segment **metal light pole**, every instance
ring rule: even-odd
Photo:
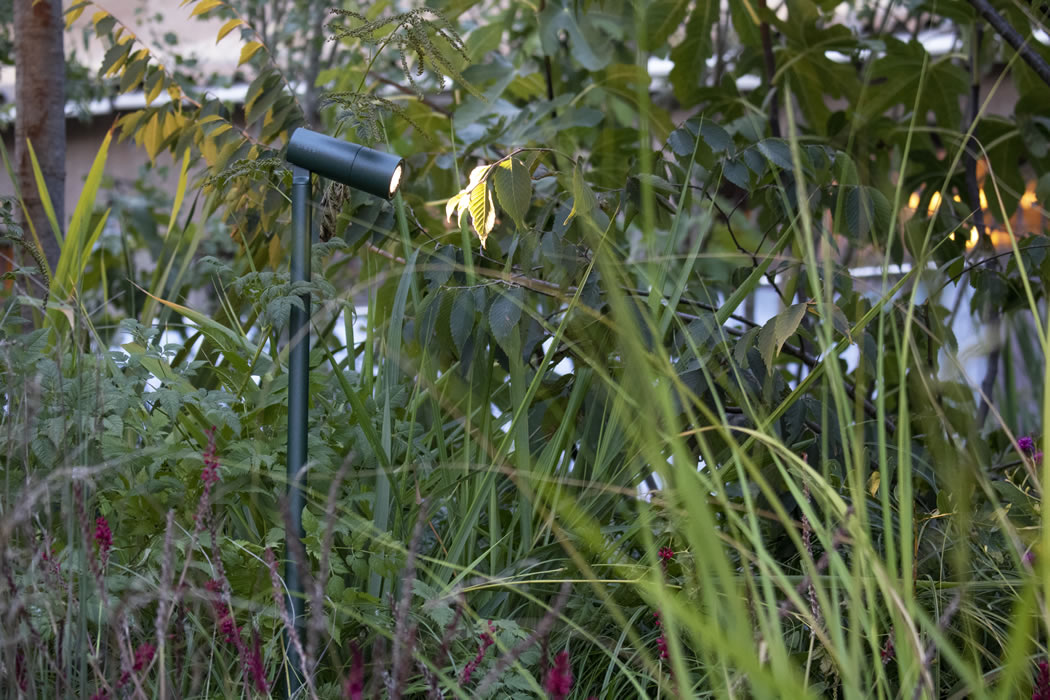
[[[292,166],[292,238],[290,268],[291,283],[311,279],[311,176],[315,173],[348,186],[385,199],[392,198],[401,184],[404,162],[401,157],[377,151],[299,127],[292,135],[287,148],[286,159]],[[286,533],[285,579],[289,594],[288,606],[297,637],[304,639],[305,626],[303,589],[299,568],[288,544],[294,540],[301,547],[303,538],[302,515],[304,504],[301,482],[303,468],[307,461],[310,335],[309,331],[310,295],[304,293],[302,310],[293,306],[290,313],[289,342],[289,386],[287,456],[287,494],[291,525]],[[286,645],[288,657],[288,696],[293,695],[301,686],[303,679],[302,660],[291,643]]]

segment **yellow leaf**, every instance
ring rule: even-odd
[[[89,4],[85,2],[85,3],[72,7],[66,12],[66,22],[65,27],[67,31],[72,25],[83,13]]]
[[[191,13],[191,17],[201,15],[216,7],[221,6],[223,3],[219,0],[201,0]]]
[[[104,10],[100,10],[95,12],[92,18],[92,24],[97,25],[101,20],[105,19],[111,15]],[[81,12],[83,9],[81,7]]]
[[[162,77],[159,77],[153,81],[154,83],[146,97],[146,104],[149,105],[158,97],[164,86],[164,81]]]
[[[263,47],[262,43],[257,41],[253,41],[244,45],[241,50],[238,66],[239,66],[249,61],[256,52]]]
[[[268,246],[268,252],[271,269],[278,269],[282,260],[282,250],[280,236],[278,235],[273,235]]]
[[[871,473],[868,482],[868,491],[872,497],[876,497],[881,481],[881,477],[880,472],[876,470]]]
[[[237,27],[242,25],[242,20],[239,18],[234,18],[225,23],[218,33],[216,43],[217,44]]]
[[[469,200],[469,208],[473,226],[480,240],[482,248],[485,248],[487,237],[494,227],[495,223],[495,208],[493,204],[491,192],[488,187],[486,182],[480,182],[471,190]]]
[[[155,160],[156,155],[159,153],[161,143],[163,142],[159,113],[155,112],[147,124],[144,130],[144,144],[148,155],[151,161]]]
[[[218,148],[215,140],[211,138],[204,138],[201,144],[201,152],[208,164],[213,165],[217,162],[218,156]]]
[[[461,222],[463,214],[468,210],[469,204],[470,193],[482,180],[488,170],[489,166],[485,165],[479,165],[472,170],[469,177],[467,186],[461,190],[458,194],[449,199],[446,205],[446,220],[450,222],[453,214],[458,211]]]
[[[461,205],[465,198],[465,192],[460,192],[449,199],[446,205],[446,221],[451,222],[452,215],[456,213],[457,209],[461,209]]]

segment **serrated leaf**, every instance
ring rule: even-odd
[[[191,17],[203,15],[205,13],[223,4],[221,0],[200,0],[194,9],[191,13]]]
[[[489,327],[493,336],[505,350],[508,342],[516,331],[521,317],[524,295],[522,287],[512,287],[505,291],[492,302],[489,311]]]
[[[856,186],[850,188],[846,196],[844,211],[847,229],[846,233],[852,237],[864,236],[882,226],[888,225],[890,214],[890,206],[888,201],[878,189],[867,186]]]
[[[726,180],[732,183],[741,189],[747,190],[750,186],[750,178],[748,169],[739,159],[726,159],[723,163],[722,173]]]
[[[772,371],[773,362],[786,341],[796,332],[808,308],[807,302],[793,305],[767,322],[758,335],[758,345],[760,353],[768,371]]]
[[[700,137],[709,148],[715,153],[729,152],[733,145],[733,139],[724,128],[710,120],[704,119],[699,123],[699,133]]]
[[[144,49],[137,52],[131,59],[129,64],[123,72],[120,82],[120,92],[125,93],[137,87],[148,67],[148,52]]]
[[[232,31],[243,24],[243,21],[239,18],[235,18],[226,22],[220,29],[217,35],[216,44],[217,44],[223,39]]]
[[[738,366],[746,366],[746,359],[748,351],[755,345],[757,336],[762,329],[758,327],[751,328],[742,335],[734,346],[733,355],[735,361]]]
[[[253,41],[245,44],[242,48],[240,53],[240,57],[238,62],[238,66],[242,65],[250,60],[255,53],[260,49],[263,48],[263,44],[257,41]]]
[[[562,224],[567,225],[575,216],[588,214],[597,204],[597,199],[584,178],[581,167],[577,164],[574,168],[573,175],[573,193],[574,199],[572,208]]]
[[[458,352],[462,355],[464,347],[473,330],[475,321],[475,305],[473,293],[468,289],[460,289],[454,299],[449,320],[450,332]]]
[[[789,170],[793,169],[792,157],[790,147],[783,139],[767,138],[757,143],[756,145],[761,154],[765,156],[767,160],[782,169]]]
[[[482,181],[490,166],[484,165],[479,165],[472,170],[469,176],[467,186],[458,193],[449,199],[446,205],[446,213],[447,221],[451,221],[452,215],[458,213],[459,221],[461,225],[463,216],[469,209],[470,195],[474,188]]]
[[[107,51],[103,59],[103,62],[99,72],[104,77],[109,77],[116,74],[121,68],[129,53],[131,48],[129,44],[113,44]]]
[[[485,249],[487,237],[495,226],[495,209],[492,199],[492,194],[486,179],[476,185],[470,192],[468,203],[472,224],[481,242],[481,247]]]
[[[148,106],[158,97],[164,86],[164,75],[161,70],[157,70],[148,76],[144,88],[146,95],[146,104]]]
[[[678,156],[684,157],[691,156],[694,150],[696,141],[695,135],[688,128],[682,127],[673,131],[670,135],[667,142],[672,151]]]
[[[519,227],[524,228],[524,218],[530,206],[532,194],[532,182],[528,170],[523,163],[512,157],[500,163],[491,176],[494,181],[496,195],[501,207],[515,222]]]

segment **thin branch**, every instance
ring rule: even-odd
[[[769,22],[762,16],[760,23],[760,33],[763,56],[763,64],[766,82],[771,95],[769,99],[769,112],[771,133],[774,138],[780,138],[779,99],[775,93],[776,88],[772,81],[776,72],[776,67]],[[764,14],[767,10],[766,0],[760,0],[760,11]]]
[[[1036,52],[1029,46],[1027,40],[1004,18],[997,12],[987,0],[967,0],[970,4],[992,27],[1020,56],[1045,84],[1050,85],[1050,65]]]

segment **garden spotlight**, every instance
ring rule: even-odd
[[[286,158],[290,163],[347,186],[386,199],[392,198],[400,186],[404,160],[398,156],[377,151],[363,146],[338,139],[300,127],[293,133],[288,145]]]
[[[400,187],[404,170],[402,158],[328,136],[303,128],[293,131],[287,147],[286,160],[293,165],[291,202],[292,208],[292,242],[290,254],[290,279],[292,283],[310,280],[312,226],[310,209],[312,172],[350,187],[389,200]],[[310,295],[303,294],[301,308],[293,305],[290,311],[289,332],[287,479],[289,522],[286,538],[285,574],[291,618],[299,640],[304,639],[303,588],[296,555],[289,546],[293,543],[303,553],[302,513],[304,505],[301,483],[303,467],[307,461],[309,378],[309,333]],[[291,697],[302,685],[304,668],[293,643],[286,644],[288,663],[286,696]]]

